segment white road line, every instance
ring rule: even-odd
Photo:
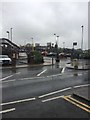
[[[2,83],[12,82],[16,80],[17,79],[13,79],[13,80],[2,81]]]
[[[11,108],[13,109],[9,109],[1,111],[0,110],[0,114],[10,112],[15,110],[15,108]]]
[[[61,73],[59,74],[54,75],[46,76],[47,78],[51,77],[55,77],[63,75]]]
[[[82,76],[84,74],[79,73],[79,75],[77,72],[78,76]]]
[[[12,77],[17,74],[20,74],[20,72],[13,74],[8,76],[1,79],[0,80],[1,81],[5,80],[11,77]]]
[[[63,94],[62,96],[54,97],[49,99],[43,100],[41,101],[44,102],[45,102],[57,99],[65,97],[64,96]]]
[[[5,105],[14,104],[18,103],[25,102],[37,99],[35,98],[28,98],[30,99],[26,99],[14,101],[5,103],[1,103],[0,105],[3,105],[1,106]]]
[[[61,72],[62,73],[64,73],[66,67],[64,67]]]
[[[22,78],[18,80],[25,80],[36,79],[42,79],[46,77],[30,77],[28,78]]]
[[[13,76],[14,75],[9,75],[11,76],[8,76],[4,78],[0,79],[0,81],[6,80],[7,79]]]
[[[16,74],[20,74],[22,72],[17,72],[19,73],[14,73]]]
[[[75,86],[72,88],[77,88],[82,87],[89,86],[90,84],[84,84],[86,85],[81,85]]]
[[[39,76],[48,70],[46,69],[41,72],[42,73],[37,74],[37,76]]]
[[[66,88],[53,92],[39,96],[39,98],[41,98],[51,95],[61,92],[71,89],[71,87],[67,87],[69,88]]]
[[[23,78],[18,79],[18,81],[23,80],[21,81],[26,80],[27,80],[40,79],[48,78],[52,77],[61,76],[63,74],[55,74],[57,75],[52,75],[44,77],[35,77]],[[1,81],[3,83],[16,81],[16,79],[12,79],[12,80],[3,81],[5,80]],[[42,82],[43,82],[43,81],[42,80]]]
[[[43,77],[45,76],[41,77],[35,77],[23,78],[22,78],[18,80],[23,80],[36,79],[42,79],[46,78],[51,77],[61,76],[63,74],[58,74],[54,75],[47,76]],[[43,81],[42,80],[42,82],[43,82]]]
[[[61,92],[71,89],[72,89],[72,87],[68,87],[68,88],[63,89],[53,92],[39,96],[38,98],[41,98],[51,95]],[[90,85],[90,84],[86,84],[84,85],[74,86],[73,88],[83,87],[88,86]]]

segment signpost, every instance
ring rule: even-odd
[[[73,42],[73,49],[74,47],[75,46],[77,45],[77,42]]]
[[[78,67],[78,60],[77,60],[74,48],[75,45],[76,47],[77,43],[78,42],[73,42],[73,62],[72,60],[74,68],[77,69]]]

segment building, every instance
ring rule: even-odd
[[[7,55],[12,59],[14,56],[17,60],[18,58],[20,47],[8,39],[4,38],[0,38],[0,47],[1,53],[0,54],[4,54]]]

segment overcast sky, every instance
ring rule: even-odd
[[[49,42],[54,42],[55,44],[56,40],[54,34],[55,32],[58,37],[59,35],[58,42],[59,46],[62,47],[63,47],[63,42],[65,42],[65,47],[72,48],[72,46],[73,42],[77,42],[78,44],[76,48],[80,48],[81,46],[81,39],[82,35],[81,28],[82,24],[84,27],[84,49],[87,48],[88,48],[88,2],[6,2],[2,3],[2,27],[0,27],[0,28],[2,31],[2,35],[0,35],[0,37],[6,37],[7,39],[7,35],[6,30],[10,31],[10,28],[13,28],[13,42],[19,45],[23,45],[28,43],[32,43],[32,41],[31,37],[33,37],[34,44],[35,43],[39,43],[42,45],[46,45],[48,41]]]

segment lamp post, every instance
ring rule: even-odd
[[[65,52],[65,42],[63,42],[63,52]]]
[[[56,34],[54,32],[55,39],[55,43],[56,41]]]
[[[82,36],[81,47],[82,53],[81,57],[83,60],[83,30],[84,26],[83,25],[81,26],[82,32]],[[82,60],[82,68],[84,68],[84,65]]]
[[[31,38],[32,40],[32,51],[34,51],[34,46],[33,41],[33,37]]]
[[[81,26],[82,30],[82,36],[81,47],[82,52],[83,50],[83,27],[85,26]]]
[[[59,62],[59,58],[58,49],[58,40],[59,36],[57,36],[56,47],[57,51],[56,62]]]
[[[58,47],[58,40],[59,36],[57,36],[57,49]]]
[[[52,67],[53,65],[53,47],[54,43],[53,42],[51,46],[52,48]]]
[[[9,39],[9,31],[6,31],[8,39]]]
[[[14,28],[10,28],[11,34],[11,42],[12,40],[12,29]]]
[[[78,45],[77,44],[77,42],[73,42],[73,60],[76,56],[74,46]]]
[[[63,42],[63,50],[65,47],[65,42]]]

